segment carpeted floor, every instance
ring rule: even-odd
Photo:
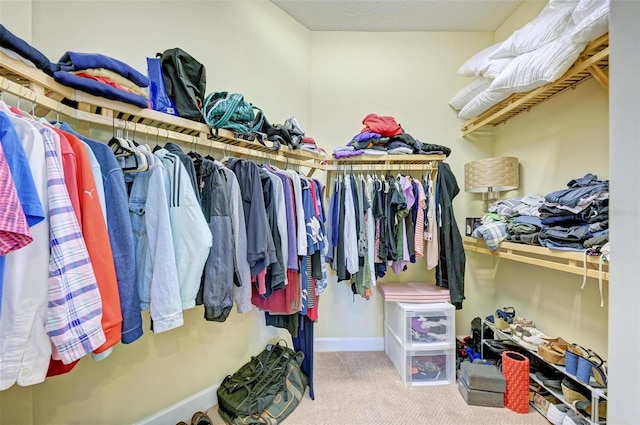
[[[487,425],[506,424],[548,424],[547,420],[533,409],[527,414],[518,414],[506,408],[490,408],[467,405],[459,393],[456,385],[450,385],[426,387],[405,387],[392,363],[384,352],[335,352],[331,353],[315,353],[315,400],[311,400],[308,395],[308,390],[299,406],[284,422],[288,425],[348,425],[381,424],[387,425],[402,424],[430,425],[461,424]],[[215,407],[207,412],[215,424],[224,424]]]

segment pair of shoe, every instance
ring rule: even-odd
[[[570,344],[565,351],[565,366],[568,373],[575,376],[581,383],[590,384],[590,379],[592,375],[596,381],[596,385],[603,388],[607,388],[607,369],[605,365],[605,361],[596,353],[593,350],[587,349],[577,344]]]
[[[494,316],[494,326],[498,329],[504,331],[508,329],[510,324],[512,324],[515,316],[515,311],[514,307],[508,306],[510,307],[504,307],[501,309],[497,309]]]
[[[577,401],[573,403],[573,405],[577,411],[590,418],[591,418],[593,405],[590,401]],[[600,401],[598,404],[598,414],[599,420],[606,420],[607,412],[607,401]]]
[[[591,376],[593,376],[598,386],[605,388],[607,387],[607,371],[604,360],[596,353],[593,350],[587,349],[587,355],[579,357],[576,376],[579,381],[589,385]]]
[[[212,425],[212,421],[210,417],[204,412],[198,411],[193,414],[191,420],[190,425],[207,425]],[[186,422],[182,421],[175,425],[189,425]]]
[[[504,330],[505,332],[513,334],[516,329],[516,328],[520,327],[529,329],[530,328],[535,328],[535,325],[532,320],[527,320],[526,318],[517,316],[513,320],[511,324],[510,322],[509,329]]]
[[[553,364],[560,365],[565,365],[565,352],[567,348],[570,344],[566,341],[559,337],[555,338],[545,338],[545,342],[538,346],[538,354],[546,361]]]
[[[533,351],[537,351],[539,345],[545,342],[548,337],[540,331],[534,327],[525,327],[518,325],[512,332],[512,337],[515,342],[524,347],[528,349]]]

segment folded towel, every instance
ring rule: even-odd
[[[149,87],[149,81],[147,77],[130,66],[125,63],[113,58],[101,54],[89,53],[80,53],[67,51],[58,62],[59,69],[63,71],[75,71],[92,68],[105,68],[115,72],[130,80],[140,87]]]

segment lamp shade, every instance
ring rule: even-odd
[[[472,161],[465,164],[464,168],[465,178],[465,191],[474,193],[495,192],[517,189],[519,186],[519,163],[517,158],[513,157],[491,157]]]

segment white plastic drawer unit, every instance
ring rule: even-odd
[[[384,313],[385,321],[399,338],[405,349],[413,349],[417,350],[428,349],[438,349],[455,348],[455,307],[448,303],[435,303],[421,304],[390,302],[384,302]]]
[[[455,383],[456,378],[455,373],[455,348],[437,350],[404,350],[397,335],[395,335],[388,325],[385,325],[385,351],[397,370],[405,386],[445,385]]]

